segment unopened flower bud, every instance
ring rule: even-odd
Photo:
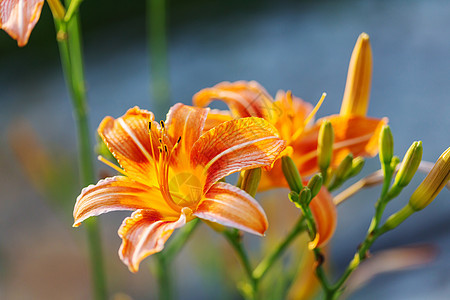
[[[369,100],[372,72],[372,54],[369,37],[366,33],[361,33],[355,45],[351,58],[348,70],[347,80],[345,88],[344,95],[341,107],[340,115],[353,115],[366,116]]]
[[[302,180],[298,170],[293,160],[288,156],[284,156],[281,158],[282,162],[282,170],[285,177],[291,190],[300,193],[300,192],[303,187]]]
[[[450,146],[439,158],[429,173],[423,181],[414,192],[411,197],[409,201],[410,206],[416,211],[421,210],[430,204],[443,188],[450,180]]]
[[[365,161],[363,157],[356,157],[352,162],[352,167],[350,175],[352,177],[357,175],[362,169],[364,167]]]
[[[346,179],[352,170],[353,156],[350,152],[339,165],[337,169],[336,170],[336,174],[335,172],[336,179],[341,180]]]
[[[384,125],[380,133],[379,140],[379,154],[380,162],[384,165],[389,165],[392,159],[394,150],[394,142],[393,138],[392,133],[389,126],[385,125]]]
[[[400,158],[397,156],[393,156],[393,158],[391,160],[390,166],[392,170],[395,170],[397,166],[400,162]]]
[[[323,182],[323,178],[321,174],[315,174],[309,181],[307,187],[310,189],[311,193],[311,199],[315,197],[319,192],[322,186]]]
[[[317,157],[319,169],[323,171],[327,170],[331,162],[332,154],[333,150],[334,136],[334,131],[331,122],[325,120],[321,125],[318,136],[318,149],[317,147],[318,159]]]
[[[245,191],[250,195],[253,197],[257,194],[256,193],[261,177],[261,173],[262,174],[261,168],[254,168],[256,169],[245,170],[244,173],[241,185],[241,189]]]
[[[303,187],[299,195],[299,200],[301,205],[308,206],[310,202],[312,199],[312,195],[311,190],[307,187]]]
[[[421,161],[422,157],[423,150],[421,141],[415,141],[410,147],[406,153],[404,157],[399,170],[396,176],[394,184],[400,187],[404,187],[407,186],[413,177],[417,170]]]

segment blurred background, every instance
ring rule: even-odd
[[[445,0],[335,1],[268,1],[168,0],[168,54],[171,102],[191,103],[193,93],[222,81],[257,80],[273,95],[280,89],[291,89],[295,95],[315,104],[323,91],[329,94],[319,112],[319,117],[339,112],[351,53],[359,33],[365,32],[370,35],[374,60],[372,88],[369,115],[376,117],[388,116],[395,141],[395,153],[401,157],[414,140],[423,140],[425,160],[434,162],[450,143],[450,2]],[[4,31],[0,32],[0,278],[0,299],[90,299],[91,293],[84,227],[72,229],[72,208],[79,192],[76,159],[76,133],[69,99],[60,64],[53,23],[49,9],[47,3],[26,47],[20,48]],[[84,2],[81,7],[85,62],[93,142],[96,128],[105,115],[117,117],[134,105],[151,110],[153,106],[145,16],[145,1],[124,1],[98,0]],[[409,270],[384,274],[355,292],[349,299],[448,299],[450,292],[450,192],[444,190],[429,207],[409,219],[396,230],[379,239],[373,247],[373,252],[403,246],[431,245],[436,257],[430,264]],[[240,299],[233,283],[243,275],[234,255],[223,239],[203,224],[178,257],[173,267],[179,299]],[[131,274],[116,255],[120,244],[117,230],[127,213],[112,213],[100,217],[109,289],[113,299],[157,299],[157,287],[150,271],[152,258],[145,260],[138,274]],[[329,248],[330,268],[337,275],[343,271],[366,232],[380,188],[374,186],[339,206],[339,225]],[[281,222],[298,213],[287,200],[280,204],[279,192],[264,193],[260,198],[267,211],[272,228],[267,235],[268,242],[260,247],[260,239],[245,235],[256,258],[286,233],[290,226]],[[425,175],[417,174],[410,186],[388,207],[386,215],[403,206]],[[378,158],[368,160],[360,178],[379,168]],[[113,174],[112,170],[98,164],[98,178]]]

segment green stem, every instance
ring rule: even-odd
[[[287,248],[295,239],[298,235],[306,230],[305,221],[304,217],[301,217],[289,233],[279,245],[267,256],[260,262],[253,272],[253,276],[257,281],[261,280],[265,274],[266,274],[276,261],[280,258]]]
[[[150,61],[151,86],[153,91],[153,100],[152,102],[156,107],[152,110],[157,112],[157,115],[162,115],[163,112],[167,111],[170,105],[169,72],[167,42],[167,23],[166,25],[167,4],[166,0],[147,0],[147,10],[146,8],[148,29],[147,31],[149,47]]]
[[[189,238],[193,233],[200,223],[200,221],[198,218],[191,221],[187,224],[181,229],[177,233],[174,237],[168,244],[164,250],[161,254],[165,256],[166,260],[170,261],[174,258],[176,254],[180,252],[182,248],[186,243]]]
[[[56,30],[62,65],[71,98],[77,130],[78,138],[78,145],[80,180],[83,187],[95,182],[95,176],[91,154],[92,148],[90,140],[90,134],[88,122],[88,117],[82,55],[81,52],[81,41],[78,15],[76,14],[69,24],[55,19]],[[86,227],[88,239],[94,294],[94,299],[107,299],[107,293],[100,239],[98,222],[94,219],[86,220]]]
[[[254,278],[253,274],[253,270],[250,263],[247,253],[244,248],[242,244],[240,234],[238,230],[234,229],[228,229],[223,232],[224,235],[234,249],[240,260],[244,268],[246,274],[248,278],[251,289],[249,297],[249,299],[256,299],[258,281]]]
[[[170,272],[168,272],[169,266],[168,262],[165,256],[160,253],[156,256],[156,270],[159,289],[159,299],[164,300],[169,300],[173,298],[171,284]]]
[[[70,3],[70,4],[64,17],[64,22],[69,22],[72,18],[78,11],[79,6],[80,6],[83,1],[84,0],[72,0]]]

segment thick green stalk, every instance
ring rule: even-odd
[[[153,99],[151,103],[156,106],[151,110],[155,112],[162,117],[163,112],[167,112],[170,105],[169,71],[168,61],[166,17],[167,13],[167,4],[166,0],[147,0],[147,29],[150,59],[150,67],[151,85],[153,92]]]
[[[173,296],[171,284],[171,279],[167,270],[169,268],[168,261],[162,253],[161,253],[156,256],[156,272],[159,289],[159,299],[164,300],[169,300],[173,298]]]
[[[270,269],[273,265],[282,255],[288,247],[295,239],[298,235],[306,230],[305,221],[304,217],[301,217],[288,234],[278,246],[260,262],[253,272],[253,276],[257,281],[261,280],[264,276]]]
[[[69,23],[65,23],[60,20],[55,20],[57,32],[57,37],[60,53],[62,65],[71,98],[77,130],[78,140],[79,168],[81,185],[84,187],[95,182],[95,176],[91,154],[92,148],[90,140],[90,132],[88,122],[88,117],[82,55],[78,15],[75,15]],[[107,293],[99,231],[99,227],[95,219],[90,219],[85,222],[87,232],[94,292],[94,299],[107,299]]]

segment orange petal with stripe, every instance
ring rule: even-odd
[[[181,141],[177,151],[181,151],[180,155],[185,155],[189,156],[193,145],[196,142],[203,132],[203,128],[210,108],[201,108],[189,106],[179,103],[173,106],[172,106],[167,115],[166,128],[167,126],[167,132],[172,143],[174,145],[181,136]]]
[[[79,226],[81,222],[90,217],[99,215],[110,211],[127,210],[133,210],[145,208],[148,209],[156,209],[166,215],[176,215],[176,212],[170,209],[162,197],[159,189],[155,187],[151,187],[135,182],[128,178],[123,176],[117,176],[101,180],[95,185],[91,185],[83,189],[81,193],[78,197],[75,205],[73,214],[75,227]]]
[[[371,157],[377,154],[378,150],[378,136],[383,125],[387,123],[387,118],[380,119],[357,116],[343,116],[336,115],[325,118],[332,123],[335,135],[335,141],[333,145],[333,166],[337,166],[347,154],[351,152],[354,157],[360,156],[367,157]],[[321,119],[311,128],[306,130],[297,140],[292,143],[294,150],[293,158],[297,165],[301,174],[305,176],[310,175],[318,170],[317,163],[317,143],[318,135],[321,124]]]
[[[286,146],[286,142],[279,138],[277,130],[273,126],[263,119],[259,118],[240,118],[242,119],[232,120],[221,124],[202,135],[193,147],[190,160],[194,168],[198,166],[204,169],[204,176],[206,176],[206,181],[203,190],[205,194],[213,184],[220,179],[230,174],[235,172],[258,167],[269,167],[272,163]]]
[[[44,1],[45,0],[0,0],[0,27],[8,33],[11,37],[17,41],[19,47],[25,46],[27,43],[31,32],[39,19]]]
[[[230,184],[222,182],[218,182],[211,187],[205,197],[199,204],[193,214],[193,215],[203,219],[259,235],[263,235],[268,227],[268,223],[267,218],[262,208],[256,200],[244,191]]]
[[[261,85],[255,81],[238,81],[236,82],[221,82],[213,87],[204,89],[196,93],[193,97],[193,104],[202,107],[206,106],[214,100],[220,100],[225,102],[236,117],[251,117],[251,116],[269,119],[274,115],[273,106],[273,99]]]
[[[225,110],[212,109],[208,114],[203,131],[204,132],[206,132],[224,122],[232,120],[233,118],[230,112],[230,111],[227,110],[223,111]]]
[[[324,246],[330,240],[334,233],[337,225],[337,210],[335,205],[333,202],[331,194],[325,188],[321,188],[321,189],[317,196],[312,200],[310,204],[310,208],[316,223],[317,231],[319,238],[317,245],[319,247]]]
[[[121,259],[128,267],[131,272],[137,272],[141,261],[148,256],[163,250],[165,243],[175,229],[182,227],[186,224],[186,215],[182,212],[178,219],[166,219],[158,212],[151,209],[141,209],[136,211],[129,217],[124,220],[118,232],[119,236],[123,239],[119,251],[119,255]]]
[[[150,143],[149,126],[149,122],[154,120],[154,116],[151,112],[134,107],[128,110],[125,115],[117,119],[110,117],[105,117],[98,128],[98,132],[111,152],[125,171],[128,176],[142,183],[150,185],[157,185],[157,179],[154,166],[153,155],[154,153],[157,160],[159,156],[159,151],[156,147],[159,145],[157,133],[153,134],[153,151]],[[153,121],[152,131],[157,131],[157,124]]]

